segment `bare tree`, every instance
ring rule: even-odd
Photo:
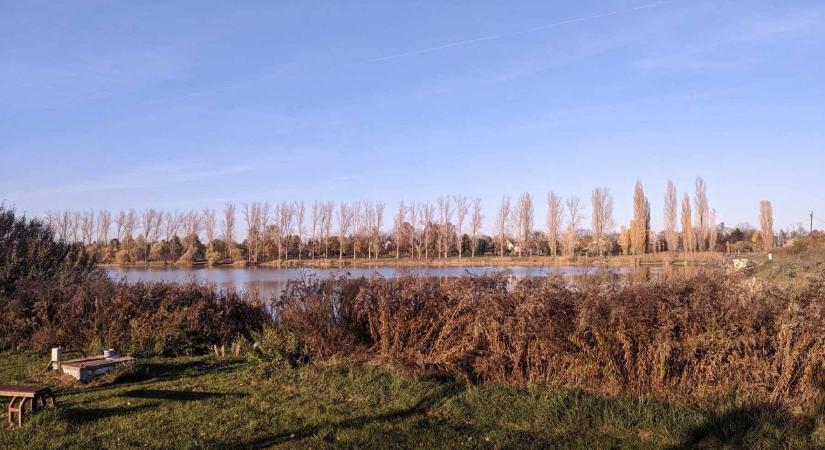
[[[409,221],[411,230],[411,235],[409,239],[410,243],[410,250],[411,256],[417,249],[417,258],[420,259],[421,257],[421,251],[418,238],[417,231],[419,213],[419,209],[415,203],[411,203],[409,210]]]
[[[575,253],[578,237],[579,229],[581,225],[582,218],[579,212],[580,206],[580,199],[576,195],[568,198],[565,204],[568,217],[568,221],[564,237],[567,256],[573,256]]]
[[[452,204],[449,197],[439,197],[437,200],[439,212],[439,225],[438,236],[441,256],[445,258],[448,257],[451,241],[452,234],[449,230],[449,226],[452,216]]]
[[[469,211],[469,199],[465,196],[461,195],[457,195],[453,197],[456,208],[457,228],[457,250],[459,259],[462,258],[463,250],[463,229],[466,218]]]
[[[217,234],[217,217],[215,209],[205,208],[203,210],[203,227],[206,234],[207,242],[207,246],[210,251],[213,249],[213,242]]]
[[[331,235],[332,226],[333,222],[334,201],[329,201],[324,204],[323,211],[323,222],[322,226],[323,230],[324,250],[324,258],[329,258],[328,253],[329,239]]]
[[[672,180],[668,180],[666,192],[664,198],[664,226],[665,240],[669,251],[673,252],[678,250],[678,234],[676,230],[677,224],[677,209],[678,207],[677,192],[676,188]]]
[[[184,217],[178,210],[173,213],[166,213],[166,218],[164,221],[165,226],[164,229],[164,233],[166,241],[171,241],[177,236],[179,231],[182,226],[184,221]]]
[[[420,222],[423,234],[423,239],[424,255],[425,259],[429,259],[429,253],[430,231],[434,222],[435,208],[433,205],[426,203],[420,206]]]
[[[120,209],[114,219],[115,227],[115,237],[118,242],[118,246],[122,246],[124,239],[124,234],[126,226],[127,216],[125,211]]]
[[[479,232],[484,218],[481,206],[481,199],[476,197],[473,201],[473,208],[470,221],[470,224],[472,236],[472,244],[471,257],[475,257],[478,246],[478,232]]]
[[[231,256],[231,250],[235,242],[235,228],[236,218],[235,213],[236,207],[234,203],[228,202],[225,206],[223,212],[223,237],[225,241],[225,252],[224,257],[227,258]]]
[[[353,238],[353,259],[357,258],[358,239],[363,235],[365,222],[364,211],[367,209],[364,201],[356,201],[351,207]]]
[[[716,249],[718,237],[716,208],[712,208],[710,211],[709,220],[709,251],[715,251]]]
[[[163,213],[153,208],[145,209],[141,214],[140,219],[144,232],[145,241],[144,256],[144,261],[147,263],[151,247],[151,243],[157,241],[160,231],[161,221],[163,217]]]
[[[523,256],[523,251],[528,248],[534,222],[534,210],[532,198],[528,192],[524,192],[520,197],[516,205],[515,214],[515,222],[517,229],[519,241],[519,246],[518,250],[519,256]]]
[[[80,238],[80,228],[81,216],[80,212],[76,211],[71,211],[69,215],[70,219],[69,226],[69,230],[70,238],[71,242],[79,242]]]
[[[69,211],[49,211],[47,214],[49,226],[55,234],[57,239],[63,241],[68,241],[69,235],[70,215]]]
[[[134,209],[129,209],[125,216],[124,227],[124,239],[127,244],[130,244],[134,237],[134,233],[137,222],[137,215]]]
[[[116,238],[119,245],[122,245],[123,235],[126,223],[126,214],[124,210],[119,210],[117,215],[115,217],[115,224]],[[61,238],[65,239],[64,235],[61,233]]]
[[[404,201],[401,201],[396,215],[394,221],[395,247],[396,245],[396,259],[400,259],[400,248],[404,235],[404,228],[405,220],[407,213],[407,209]]]
[[[269,203],[253,202],[251,203],[245,203],[243,209],[243,214],[247,227],[247,234],[248,260],[257,262],[260,254],[260,241],[265,230],[263,226],[266,220],[264,216],[269,216]]]
[[[186,235],[190,242],[190,249],[194,249],[196,241],[198,240],[198,236],[203,226],[203,219],[200,214],[196,211],[192,210],[185,215],[185,225]]]
[[[292,231],[292,225],[295,212],[294,205],[287,202],[282,202],[281,204],[276,206],[275,211],[277,222],[277,235],[278,257],[280,259],[282,254],[287,261],[289,251],[287,239]]]
[[[303,247],[302,243],[305,232],[305,206],[303,201],[295,202],[293,205],[294,210],[298,236],[298,260],[300,260]]]
[[[709,236],[709,209],[706,191],[707,190],[705,182],[701,177],[697,177],[695,183],[696,190],[694,199],[695,207],[694,213],[696,218],[695,222],[696,230],[696,244],[699,251],[705,251],[707,248],[707,243]]]
[[[630,232],[632,252],[635,255],[640,255],[645,253],[648,245],[649,237],[650,224],[649,204],[647,199],[644,194],[643,187],[641,181],[637,180],[634,190],[634,213],[630,228]]]
[[[104,243],[104,244],[108,243],[108,240],[111,228],[112,221],[112,217],[111,212],[106,210],[102,210],[98,212],[98,226],[97,237],[98,241]]]
[[[547,199],[548,201],[547,224],[547,237],[549,249],[552,256],[557,256],[557,252],[562,222],[563,212],[562,199],[552,191],[548,193]]]
[[[772,251],[774,242],[772,203],[769,201],[763,199],[760,203],[760,228],[763,250],[766,251]]]
[[[91,245],[93,241],[94,226],[95,214],[93,210],[90,210],[82,212],[81,217],[81,223],[80,230],[81,228],[82,241],[84,244]]]
[[[683,249],[688,252],[692,252],[696,250],[695,243],[694,231],[692,224],[692,215],[690,199],[688,193],[685,193],[682,202],[682,235]]]
[[[592,208],[592,227],[593,235],[596,245],[597,255],[601,256],[605,248],[605,237],[613,230],[613,199],[608,188],[603,187],[594,189],[591,196]]]
[[[383,221],[385,206],[383,202],[378,201],[373,204],[372,211],[373,218],[371,222],[372,227],[371,230],[371,239],[374,247],[373,252],[376,259],[380,256],[380,235]]]
[[[143,228],[145,238],[147,242],[147,246],[151,242],[156,241],[159,234],[160,223],[162,219],[163,213],[153,208],[150,208],[143,211],[140,216],[140,221]]]
[[[339,204],[338,215],[339,237],[339,260],[343,260],[344,244],[348,232],[352,224],[353,218],[353,208],[346,202],[342,202]]]
[[[312,213],[311,222],[312,220],[311,235],[312,245],[310,248],[312,259],[315,259],[318,251],[319,237],[319,233],[322,233],[323,225],[323,205],[318,201],[314,201],[312,207]]]
[[[505,252],[505,248],[507,243],[507,234],[509,230],[511,221],[511,201],[509,197],[504,196],[501,201],[496,221],[497,240],[499,245],[500,256],[503,257]]]

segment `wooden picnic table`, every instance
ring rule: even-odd
[[[17,426],[22,427],[25,408],[28,402],[32,414],[47,406],[47,400],[51,407],[56,407],[56,400],[51,388],[31,385],[20,385],[0,384],[0,397],[10,397],[11,400],[8,406],[8,422],[10,427],[15,426],[13,414],[17,414]]]

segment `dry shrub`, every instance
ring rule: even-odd
[[[364,281],[352,280],[343,277],[332,280],[321,281],[315,276],[306,276],[299,280],[289,282],[280,299],[275,303],[274,312],[279,328],[290,334],[301,337],[302,343],[314,357],[327,358],[337,355],[347,355],[359,348],[363,348],[370,338],[364,323],[355,316],[355,300]]]
[[[211,286],[193,283],[185,284],[163,283],[115,283],[103,274],[95,276],[85,275],[74,280],[25,282],[18,283],[14,293],[0,302],[0,348],[45,350],[52,346],[61,345],[67,348],[97,350],[111,347],[127,353],[178,354],[204,353],[214,346],[230,345],[239,335],[251,341],[252,333],[260,330],[269,317],[263,307],[245,295],[232,291],[217,291]]]
[[[592,276],[572,285],[557,277],[527,279],[514,286],[501,276],[459,278],[444,280],[411,277],[354,281],[343,279],[323,283],[303,282],[294,284],[278,305],[278,325],[305,338],[314,357],[323,358],[359,353],[395,365],[439,370],[472,382],[537,383],[599,390],[610,393],[654,394],[669,397],[708,399],[734,394],[738,399],[765,400],[787,405],[810,405],[821,399],[825,366],[825,319],[825,280],[818,278],[796,288],[765,287],[741,277],[719,273],[702,273],[689,278],[670,278],[630,284],[613,277]]]

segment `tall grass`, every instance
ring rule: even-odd
[[[742,277],[720,273],[700,273],[690,278],[670,278],[632,284],[610,276],[592,276],[572,285],[557,277],[527,279],[513,286],[504,276],[472,277],[443,280],[409,277],[395,279],[318,281],[312,278],[291,284],[276,306],[277,330],[301,338],[309,354],[318,360],[356,356],[423,371],[436,370],[466,381],[577,387],[612,394],[656,395],[668,398],[712,399],[733,398],[792,406],[813,405],[820,401],[825,380],[825,279],[818,277],[796,287],[765,287]]]

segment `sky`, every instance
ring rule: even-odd
[[[0,1],[0,200],[31,216],[62,209],[220,209],[226,202],[372,199],[386,202],[390,217],[398,202],[435,201],[438,196],[460,194],[482,198],[489,230],[502,196],[530,192],[536,203],[536,227],[544,226],[547,191],[582,197],[588,224],[590,191],[603,185],[613,192],[616,224],[630,221],[634,182],[641,179],[652,206],[652,226],[661,227],[661,206],[667,179],[691,194],[696,175],[705,178],[710,203],[725,224],[758,223],[759,200],[772,200],[776,228],[805,223],[813,209],[816,227],[825,228],[825,9],[823,1],[560,1],[134,2],[82,1],[66,2]]]

